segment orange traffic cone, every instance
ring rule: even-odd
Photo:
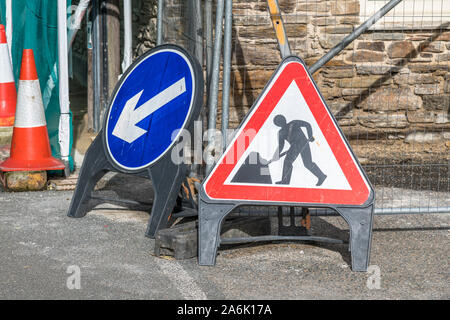
[[[0,25],[0,95],[0,127],[9,127],[13,126],[14,122],[14,118],[16,107],[16,89],[13,74],[6,37],[4,25]]]
[[[61,170],[65,168],[64,164],[59,160],[51,156],[51,152],[39,82],[36,70],[33,52],[31,49],[25,49],[23,53],[19,85],[16,115],[14,125],[10,157],[0,164],[0,171],[22,171]]]

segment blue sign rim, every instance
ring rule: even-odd
[[[173,45],[162,45],[164,46],[156,47],[149,51],[136,61],[132,65],[121,78],[118,85],[116,86],[113,97],[110,101],[108,111],[105,115],[104,136],[105,144],[105,148],[109,157],[115,165],[116,165],[121,169],[127,172],[135,172],[144,170],[161,159],[171,149],[181,136],[183,128],[185,129],[194,109],[193,106],[195,101],[197,86],[196,73],[195,75],[193,64],[189,56],[185,50],[180,47]],[[182,126],[170,145],[157,157],[144,165],[137,167],[128,167],[120,163],[113,155],[110,149],[108,138],[108,130],[110,115],[117,96],[128,77],[142,63],[156,54],[162,53],[163,52],[172,52],[179,55],[188,64],[192,79],[192,93],[189,108]]]

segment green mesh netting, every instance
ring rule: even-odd
[[[59,99],[58,66],[58,44],[57,15],[57,2],[54,0],[23,0],[19,1],[11,1],[12,5],[12,19],[13,29],[11,50],[13,67],[16,85],[19,79],[21,61],[23,49],[33,49],[38,73],[44,106],[50,143],[53,156],[61,158],[59,139],[59,130],[60,108]],[[5,25],[6,23],[6,0],[0,0],[0,22]],[[72,126],[70,129],[70,148],[72,148]],[[73,169],[73,160],[71,156],[69,159],[71,171]],[[70,6],[72,0],[68,0],[66,5]]]

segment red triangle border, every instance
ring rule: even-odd
[[[241,126],[233,140],[204,183],[204,189],[207,196],[212,199],[221,200],[232,200],[266,202],[303,203],[325,205],[362,205],[370,198],[371,188],[359,166],[353,156],[350,147],[342,135],[334,118],[319,93],[314,82],[311,78],[304,65],[299,61],[292,60],[284,63],[278,70],[265,91],[266,95],[262,94],[256,105],[251,111],[250,115]],[[351,190],[320,189],[297,188],[281,186],[240,185],[224,184],[234,167],[250,144],[253,137],[245,141],[245,149],[239,148],[237,143],[239,136],[243,136],[249,129],[258,132],[286,91],[292,81],[295,81],[320,128],[343,172],[350,185]],[[231,165],[229,158],[233,154],[237,156]]]

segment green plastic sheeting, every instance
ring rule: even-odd
[[[58,63],[58,51],[57,2],[62,0],[12,0],[12,23],[13,27],[11,51],[13,67],[16,84],[18,84],[22,54],[23,49],[33,49],[42,95],[45,112],[50,143],[53,156],[61,158],[59,139],[60,101],[59,100]],[[0,0],[0,20],[2,24],[6,25],[6,0]],[[70,129],[70,148],[72,148],[72,126]],[[73,160],[70,156],[69,161],[71,170],[73,170]],[[71,1],[69,0],[66,5],[70,7]]]

